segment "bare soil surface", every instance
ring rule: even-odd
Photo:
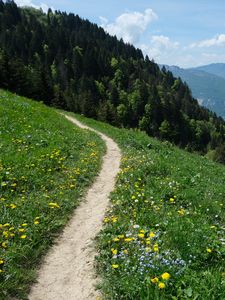
[[[96,254],[93,240],[101,229],[103,220],[109,201],[109,194],[114,188],[116,177],[119,171],[121,156],[120,150],[115,142],[105,135],[82,124],[74,118],[66,116],[69,121],[82,128],[94,131],[105,141],[107,147],[107,151],[103,158],[102,167],[100,172],[95,181],[87,193],[80,205],[76,210],[69,223],[64,229],[61,236],[47,255],[38,273],[38,282],[32,288],[29,297],[30,300],[69,300],[98,299],[98,293],[95,288],[98,280],[94,270],[94,259]]]

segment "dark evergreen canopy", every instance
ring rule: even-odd
[[[159,68],[156,64],[147,57],[143,57],[142,51],[106,33],[103,29],[76,15],[57,11],[53,12],[49,10],[47,14],[32,8],[18,8],[13,1],[0,1],[0,87],[5,88],[18,93],[44,102],[49,105],[84,114],[84,115],[106,121],[118,126],[135,127],[145,130],[149,134],[172,142],[188,149],[205,153],[211,149],[221,149],[225,139],[225,122],[207,109],[200,107],[197,101],[193,99],[188,86],[179,79],[175,79],[171,72]]]

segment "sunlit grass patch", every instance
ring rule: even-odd
[[[225,169],[223,165],[216,164],[203,157],[185,152],[168,143],[162,143],[147,136],[143,133],[122,129],[117,129],[105,124],[82,118],[84,122],[113,137],[123,150],[123,159],[115,190],[111,196],[111,205],[105,217],[104,227],[98,239],[99,243],[98,269],[103,278],[102,289],[105,299],[171,299],[175,300],[180,299],[225,299],[225,206]]]
[[[103,142],[96,134],[76,127],[55,111],[41,104],[0,90],[0,291],[0,299],[11,299],[14,295],[23,300],[27,293],[29,283],[35,279],[35,268],[40,262],[40,258],[46,251],[63,226],[67,221],[73,210],[78,204],[87,186],[92,182],[100,167],[101,158],[105,148]]]

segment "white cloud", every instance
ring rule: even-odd
[[[225,34],[219,34],[221,35],[217,35],[211,39],[208,39],[197,42],[190,45],[190,48],[200,48],[216,46],[225,46]]]
[[[16,0],[15,2],[17,5],[22,7],[23,6],[30,6],[34,8],[39,9],[41,8],[46,14],[49,8],[49,6],[48,5],[44,3],[40,3],[39,5],[34,5],[36,4],[32,3],[32,0]],[[53,8],[52,10],[54,10]]]
[[[179,43],[177,42],[173,42],[169,37],[162,35],[155,35],[151,37],[151,44],[156,48],[164,50],[171,50],[178,49],[179,45]]]
[[[140,39],[141,36],[145,31],[150,23],[158,19],[158,17],[155,12],[151,9],[147,9],[143,12],[145,13],[135,12],[125,13],[116,18],[115,22],[113,23],[109,23],[108,20],[102,17],[100,18],[102,22],[101,26],[109,33],[112,35],[116,35],[119,38],[123,38],[124,41],[127,42],[136,44]]]
[[[169,37],[162,35],[153,35],[150,40],[149,44],[143,44],[139,45],[139,48],[152,59],[152,58],[157,61],[161,61],[165,59],[163,58],[168,58],[175,55],[177,49],[178,49],[180,45],[177,41],[172,41]]]

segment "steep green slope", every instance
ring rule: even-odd
[[[105,226],[98,239],[99,254],[98,261],[98,269],[103,278],[102,289],[106,299],[145,299],[152,300],[175,299],[221,300],[225,299],[225,250],[224,241],[225,207],[224,203],[225,193],[225,167],[210,161],[205,158],[181,150],[166,142],[162,143],[140,132],[114,128],[106,124],[82,118],[78,116],[82,121],[114,138],[123,150],[123,160],[116,188],[111,197],[112,205],[109,209],[105,221]]]
[[[187,85],[173,77],[172,73],[165,70],[160,70],[157,64],[142,55],[141,50],[105,33],[103,29],[76,15],[57,11],[53,12],[49,10],[47,14],[35,10],[31,8],[18,8],[13,1],[0,1],[0,86],[23,95],[44,101],[46,104],[86,115],[110,123],[119,127],[139,128],[146,131],[149,135],[168,140],[184,148],[205,153],[210,150],[220,147],[225,141],[225,122],[206,109],[199,106],[197,100],[193,99]]]
[[[188,84],[191,90],[194,97],[198,100],[200,104],[215,112],[218,115],[225,118],[225,79],[216,75],[208,73],[200,68],[184,69],[174,66],[166,66],[166,68],[172,72],[175,77],[179,77]]]
[[[13,299],[15,295],[18,299],[25,299],[29,284],[35,279],[35,266],[39,265],[41,256],[45,254],[50,245],[77,205],[82,194],[99,170],[101,158],[104,151],[104,145],[101,139],[94,134],[77,128],[63,117],[53,110],[41,104],[0,90],[0,300]]]

